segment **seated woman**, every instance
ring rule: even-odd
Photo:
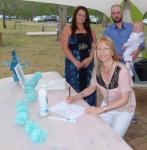
[[[97,48],[96,53],[97,65],[95,66],[95,70],[92,77],[90,86],[79,93],[77,95],[73,96],[67,98],[67,102],[70,103],[74,101],[82,98],[91,94],[92,94],[98,87],[103,97],[103,100],[101,106],[97,107],[92,106],[86,109],[87,114],[88,113],[95,114],[93,115],[99,114],[102,119],[111,127],[122,137],[124,136],[130,124],[135,110],[136,102],[135,95],[132,86],[133,86],[133,82],[131,77],[127,69],[124,64],[120,63],[115,53],[115,48],[112,40],[104,35],[97,43]]]

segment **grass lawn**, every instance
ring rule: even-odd
[[[44,36],[28,36],[27,37],[26,32],[37,31],[41,31],[42,25],[42,23],[36,23],[28,22],[17,23],[16,25],[16,29],[14,29],[14,22],[12,21],[7,21],[7,29],[3,29],[2,25],[2,21],[0,21],[0,32],[2,32],[2,35],[3,43],[0,47],[0,78],[6,77],[8,76],[12,76],[11,72],[7,66],[2,63],[5,61],[10,61],[11,57],[11,52],[14,48],[15,49],[17,53],[17,55],[20,59],[22,63],[26,61],[27,59],[29,62],[29,66],[23,69],[25,74],[32,73],[36,71],[46,72],[47,71],[56,71],[60,73],[63,77],[64,71],[64,56],[63,51],[61,48],[59,41],[57,41],[57,37],[55,36],[48,35]],[[96,31],[97,37],[98,38],[102,35],[103,27],[100,25],[92,25],[92,28]],[[46,23],[45,25],[44,23],[45,29],[45,31],[56,31],[56,24],[50,23]],[[147,42],[147,25],[145,28],[145,38]]]
[[[28,73],[33,73],[36,71],[42,71],[42,72],[46,71],[50,71],[54,70],[59,72],[63,75],[63,69],[64,63],[63,65],[64,56],[59,43],[56,36],[28,36],[27,37],[26,32],[37,31],[41,31],[41,23],[36,24],[28,23],[21,24],[17,24],[16,29],[14,29],[14,24],[12,21],[8,21],[7,24],[8,28],[6,29],[2,29],[2,22],[0,22],[1,26],[0,27],[1,32],[2,30],[3,40],[3,45],[1,45],[0,50],[0,78],[2,77],[11,76],[11,72],[10,72],[8,67],[2,64],[3,61],[10,60],[11,58],[11,52],[14,48],[16,50],[17,54],[20,59],[22,63],[26,60],[28,60],[30,65],[27,67],[23,69],[26,75]],[[45,26],[45,30],[48,31],[55,31],[56,27],[56,26],[51,24],[51,25],[46,24]]]

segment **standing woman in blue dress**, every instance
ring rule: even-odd
[[[73,16],[71,25],[68,24],[64,29],[61,35],[61,46],[63,47],[65,56],[65,77],[67,82],[78,92],[82,91],[84,89],[89,86],[91,78],[94,65],[94,52],[96,41],[96,36],[94,32],[92,30],[90,26],[90,20],[89,15],[87,9],[83,6],[78,6],[75,11]],[[89,105],[94,106],[96,105],[96,93],[93,94],[85,98],[85,100]]]

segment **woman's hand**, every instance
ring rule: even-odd
[[[92,61],[90,57],[87,58],[82,61],[82,67],[84,68],[88,67],[91,62]]]
[[[80,61],[76,60],[74,63],[74,64],[79,71],[81,69],[83,65]]]
[[[72,103],[73,101],[82,99],[83,97],[83,93],[81,92],[73,96],[68,96],[66,99],[67,104],[68,103]]]
[[[101,107],[97,107],[92,106],[88,107],[85,111],[87,113],[94,114],[92,115],[100,114],[104,112],[104,109]]]
[[[69,98],[69,95],[66,99],[66,102],[70,104],[71,103],[76,100],[76,96],[70,96]]]
[[[67,103],[71,103],[72,101],[72,96],[71,96],[69,97],[68,97],[65,99]]]

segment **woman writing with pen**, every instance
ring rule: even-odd
[[[97,61],[97,65],[95,66],[95,70],[92,77],[90,86],[79,93],[77,95],[68,97],[67,100],[68,103],[71,103],[75,101],[83,98],[91,94],[98,88],[99,88],[100,92],[103,97],[103,100],[101,106],[97,107],[92,106],[86,109],[86,112],[89,113],[96,115],[97,114],[111,127],[122,137],[124,136],[129,126],[133,116],[135,109],[136,104],[135,99],[136,101],[133,89],[133,84],[132,79],[125,65],[120,63],[115,53],[115,48],[113,42],[110,38],[103,36],[105,37],[101,37],[97,43],[96,57]]]

